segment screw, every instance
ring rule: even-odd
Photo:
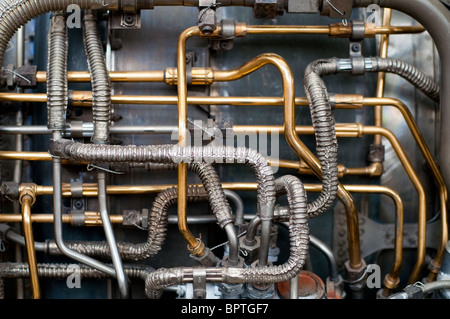
[[[80,200],[75,200],[74,203],[74,207],[77,209],[81,209],[83,206],[83,202]]]
[[[214,28],[210,25],[205,25],[200,28],[200,29],[203,34],[208,35],[213,33],[214,32]]]
[[[353,52],[357,52],[360,51],[360,44],[358,43],[353,43],[351,47],[351,49]]]
[[[134,20],[135,20],[133,15],[127,14],[125,15],[124,16],[124,22],[128,25],[132,25],[134,24]]]

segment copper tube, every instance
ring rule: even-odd
[[[435,181],[439,190],[441,217],[441,242],[434,259],[433,258],[431,271],[428,277],[430,281],[434,279],[441,265],[445,251],[445,246],[448,240],[448,222],[447,218],[448,216],[447,209],[448,193],[446,185],[440,170],[435,161],[420,130],[408,108],[404,103],[397,99],[387,98],[364,98],[364,105],[374,106],[379,105],[392,106],[398,109],[402,115],[416,142],[426,162],[429,166],[434,176]]]
[[[384,94],[385,80],[385,72],[378,72],[377,84],[376,91],[376,97],[382,98]],[[387,57],[387,53],[389,41],[389,34],[382,34],[380,42],[380,50],[379,55],[382,59]],[[374,125],[381,127],[382,125],[382,105],[376,105],[374,112]],[[383,26],[389,27],[391,18],[391,8],[383,8]],[[381,145],[381,136],[375,134],[374,139],[374,144]]]
[[[101,226],[102,222],[100,217],[99,212],[94,212],[86,211],[85,213],[86,215],[85,226]],[[31,214],[31,223],[53,223],[54,219],[53,214]],[[22,217],[17,214],[0,214],[0,222],[7,223],[22,222]],[[116,215],[112,214],[110,217],[112,223],[123,223],[123,215]],[[63,223],[73,224],[73,216],[70,214],[63,214],[62,219]]]
[[[284,115],[284,131],[287,141],[290,146],[297,154],[301,158],[311,167],[316,175],[321,178],[321,169],[319,161],[315,156],[298,137],[295,126],[295,88],[293,75],[287,63],[280,56],[273,54],[262,54],[239,67],[231,70],[216,72],[215,77],[216,81],[229,81],[239,79],[267,64],[275,66],[281,74],[283,83]],[[362,263],[361,259],[359,243],[359,226],[357,213],[352,196],[339,184],[337,195],[344,205],[347,216],[348,237],[349,247],[349,266],[354,269],[360,268]],[[272,30],[272,29],[264,27],[265,30]]]
[[[164,71],[110,71],[109,75],[112,82],[164,82]],[[67,75],[68,75],[68,82],[90,82],[91,80],[89,72],[81,71],[69,71]],[[39,83],[45,83],[47,76],[47,72],[43,71],[37,71],[36,74],[36,81]]]
[[[32,294],[34,299],[40,299],[40,290],[39,283],[37,262],[34,241],[31,216],[31,207],[34,200],[29,194],[25,194],[20,196],[21,211],[22,219],[22,223],[26,245],[30,276],[32,288]]]
[[[47,152],[23,151],[0,151],[0,160],[18,160],[41,161],[51,161],[52,159],[51,155]],[[377,164],[379,163],[374,163],[366,167],[358,168],[348,168],[343,165],[339,164],[339,176],[342,177],[346,175],[360,175],[379,176],[381,170],[373,164]],[[281,160],[268,159],[269,164],[284,168],[293,169],[298,170],[300,174],[313,174],[313,173],[307,164],[301,161]],[[71,163],[68,161],[63,161],[63,165],[65,163]]]
[[[403,256],[403,237],[404,215],[404,211],[403,202],[399,194],[390,188],[384,186],[374,185],[344,185],[345,189],[352,193],[374,193],[383,194],[391,197],[395,205],[395,235],[394,248],[395,252],[394,261],[391,271],[385,276],[384,281],[386,288],[395,290],[400,282],[400,277],[399,279]],[[321,185],[304,184],[305,190],[312,192],[320,192],[322,187]]]
[[[417,260],[415,264],[409,279],[409,283],[411,284],[417,281],[424,265],[426,253],[426,200],[425,191],[413,167],[394,134],[385,128],[372,126],[363,126],[363,134],[371,134],[369,135],[379,134],[388,139],[402,164],[407,174],[411,180],[418,194],[419,207],[418,228]]]
[[[267,25],[247,25],[244,31],[248,34],[319,34],[328,35],[330,32],[330,26],[326,25],[309,26],[295,25],[289,26],[291,25],[279,25],[275,26]]]
[[[376,162],[377,163],[372,163],[365,167],[350,168],[338,163],[338,177],[341,178],[345,176],[350,176],[365,175],[373,177],[377,177],[382,175],[384,170],[382,163]],[[279,163],[278,167],[297,169],[300,174],[314,174],[310,167],[306,163],[302,162],[298,162],[292,161],[294,163],[290,163],[290,161],[283,160]],[[276,160],[274,164],[276,166]],[[294,165],[295,162],[298,165]]]
[[[280,25],[276,26],[266,25],[252,25],[246,27],[246,33],[249,34],[319,34],[328,35],[331,37],[352,37],[352,29],[351,25],[344,26],[341,22],[337,24],[335,24],[320,26],[298,26]],[[377,26],[373,23],[365,23],[365,37],[372,37],[376,34],[391,34],[414,33],[419,33],[425,30],[422,26]]]
[[[0,151],[0,160],[20,160],[41,161],[51,161],[52,157],[51,156],[48,152],[37,152],[15,151]]]
[[[284,102],[282,97],[228,97],[196,96],[188,96],[186,102],[190,105],[200,104],[211,105],[231,105],[254,106],[283,106]],[[114,95],[110,97],[113,104],[159,105],[178,105],[178,98],[175,96],[159,96],[137,95]],[[23,102],[39,102],[44,103],[48,100],[46,94],[30,93],[18,93],[0,92],[0,101]],[[359,109],[361,107],[358,99],[363,97],[359,95],[343,94],[336,94],[335,103],[335,109],[344,109],[355,108]],[[72,96],[73,106],[91,107],[92,103],[92,92],[88,91],[73,91]],[[304,97],[295,97],[295,105],[302,106],[307,106],[309,101]],[[224,81],[228,71],[214,71],[215,74]]]
[[[393,282],[397,282],[396,278],[398,277],[401,265],[402,255],[403,221],[403,204],[399,195],[394,191],[388,187],[375,185],[344,185],[345,189],[353,193],[378,193],[390,196],[393,200],[396,207],[395,256],[395,261],[392,269],[389,275]],[[127,194],[140,195],[154,193],[158,193],[166,189],[177,186],[172,184],[162,184],[158,185],[107,185],[107,193],[110,195],[122,195]],[[222,183],[224,189],[247,191],[256,191],[258,186],[257,183]],[[33,214],[30,219],[34,222],[53,222],[53,215],[49,214]],[[96,196],[97,192],[97,184],[83,184],[83,196]],[[13,214],[2,214],[0,217],[0,222],[21,222],[20,216]],[[49,186],[36,186],[37,195],[51,195],[53,187]],[[323,186],[319,184],[304,184],[305,190],[311,192],[320,192]],[[70,184],[63,183],[63,196],[71,196],[70,188]],[[120,223],[124,220],[122,215],[111,215],[111,221],[114,223]],[[72,223],[72,219],[71,215],[63,215],[63,222],[68,223]],[[92,219],[92,224],[100,225],[101,221],[100,217],[95,218],[95,216]],[[201,186],[201,184],[195,184],[195,186]],[[95,215],[97,212],[90,212]]]
[[[177,67],[178,81],[177,85],[178,99],[178,144],[181,146],[185,146],[187,137],[187,112],[188,108],[187,95],[186,62],[186,45],[187,39],[200,34],[198,27],[192,27],[183,31],[179,37],[177,47]],[[199,238],[197,240],[187,227],[187,216],[186,212],[187,204],[187,163],[180,163],[178,166],[178,191],[177,204],[178,226],[181,233],[187,242],[188,244],[188,249],[195,255],[199,257],[203,256],[205,253],[204,246]]]
[[[20,93],[6,92],[2,92],[0,95],[0,101],[22,102],[46,102],[47,100],[47,95],[44,93]]]
[[[425,252],[426,248],[425,244],[426,238],[426,198],[424,189],[412,165],[394,134],[385,128],[372,126],[363,126],[359,124],[341,124],[336,126],[336,132],[339,137],[352,135],[357,136],[378,134],[388,139],[402,164],[406,172],[417,191],[419,203],[418,234],[417,261],[410,277],[409,282],[412,283],[416,281],[419,275],[425,261]],[[298,126],[290,128],[293,132],[290,134],[296,136],[298,134],[313,134],[313,130],[312,127],[304,127]],[[265,126],[264,129],[267,132],[276,132],[282,135],[285,128],[280,126]],[[236,126],[236,132],[252,132],[252,126]],[[260,126],[255,127],[253,132],[261,130]],[[380,103],[379,98],[376,102]]]

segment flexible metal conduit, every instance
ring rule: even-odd
[[[0,66],[3,66],[3,58],[9,42],[15,33],[21,26],[25,25],[28,21],[37,16],[52,11],[65,10],[69,5],[73,4],[77,5],[82,9],[102,9],[111,10],[118,9],[118,1],[108,1],[108,4],[101,0],[61,0],[57,1],[49,0],[41,0],[37,1],[27,0],[6,0],[1,3],[0,24]]]
[[[205,268],[206,280],[210,282],[244,283],[255,284],[268,284],[288,280],[296,275],[302,269],[308,253],[309,239],[309,233],[308,220],[306,210],[307,205],[306,194],[302,184],[297,177],[287,175],[276,180],[275,184],[285,186],[291,211],[289,223],[290,245],[290,257],[283,265],[248,268],[220,267],[222,268]],[[176,284],[192,282],[193,276],[193,269],[190,267],[178,267],[169,269],[161,268],[150,274],[147,278],[145,288],[146,294],[150,299],[160,298],[163,288]]]
[[[66,26],[66,20],[63,13],[60,11],[52,14],[49,33],[48,34],[48,50],[47,69],[48,74],[46,86],[47,90],[47,110],[48,114],[47,127],[52,130],[57,130],[62,131],[65,127],[66,122],[65,120],[68,101],[67,80],[67,46],[68,38]]]
[[[358,74],[365,72],[386,72],[396,74],[405,79],[430,98],[435,101],[439,101],[440,97],[440,87],[429,77],[412,65],[402,60],[390,58],[370,57],[364,59],[364,68],[358,71]],[[342,72],[351,72],[355,69],[351,59],[329,59],[328,62],[333,63],[335,67],[330,69],[327,74]]]
[[[61,131],[65,124],[65,111],[67,108],[67,91],[65,88],[67,84],[66,64],[67,56],[67,29],[64,15],[60,14],[56,14],[52,19],[52,25],[49,31],[49,48],[48,65],[54,66],[49,71],[47,87],[49,98],[51,102],[48,106],[49,110],[49,125],[53,127],[52,132],[52,137],[58,140],[61,136]],[[117,278],[122,297],[128,297],[128,290],[127,281],[123,273],[123,271],[118,253],[113,255],[114,264],[117,265],[116,269],[112,269],[104,264],[94,259],[71,250],[64,243],[62,231],[62,194],[61,159],[53,157],[52,162],[54,192],[53,196],[54,212],[54,226],[55,240],[58,247],[65,255],[90,266],[103,271]],[[99,190],[99,203],[102,208],[101,210],[103,226],[110,245],[115,246],[111,225],[106,209],[106,204],[103,200],[106,190]],[[99,178],[99,184],[103,182]]]
[[[440,60],[440,86],[443,87],[440,98],[440,118],[444,121],[450,120],[450,40],[450,12],[441,1],[437,0],[421,1],[423,0],[354,0],[354,7],[365,7],[374,4],[400,11],[410,16],[418,21],[427,30],[434,41],[438,51]],[[440,154],[439,162],[447,189],[450,182],[450,167],[449,163],[450,145],[448,141],[450,137],[450,125],[440,125],[440,139],[439,144]],[[442,244],[437,256],[438,261],[442,259]]]
[[[106,67],[104,52],[97,24],[97,19],[94,13],[90,10],[85,10],[83,20],[83,39],[88,65],[89,72],[91,76],[92,92],[92,108],[94,129],[94,133],[91,139],[93,143],[108,143],[109,139],[109,129],[111,118],[111,84],[108,71]]]
[[[111,117],[111,85],[107,68],[101,40],[97,24],[97,19],[95,13],[90,10],[85,10],[83,21],[83,41],[86,54],[89,72],[91,76],[92,95],[93,135],[91,139],[93,143],[104,144],[109,143],[109,129]],[[129,298],[129,288],[127,279],[122,266],[122,262],[111,223],[107,206],[106,183],[106,175],[104,171],[98,171],[97,176],[99,189],[98,200],[100,213],[107,243],[109,247],[111,257],[116,273],[119,289],[123,298]]]
[[[66,279],[76,271],[84,278],[102,279],[110,277],[105,273],[82,264],[72,264],[50,263],[39,263],[37,266],[38,275],[43,278]],[[0,278],[25,278],[30,276],[30,271],[28,265],[24,263],[12,263],[8,262],[6,263],[0,263]],[[147,266],[129,265],[124,265],[124,270],[127,276],[131,278],[137,278],[145,280],[148,274],[155,270],[151,267]]]
[[[211,164],[205,163],[194,163],[192,164],[188,164],[188,169],[196,173],[200,178],[204,186],[209,198],[211,208],[217,220],[218,225],[227,233],[230,249],[228,261],[232,266],[238,265],[239,245],[237,240],[237,236],[233,221],[234,221],[231,208],[227,200],[227,197],[221,185],[219,177]],[[173,170],[177,169],[176,164],[161,164],[147,163],[146,168],[150,170]],[[243,221],[241,213],[238,217],[238,222]],[[190,196],[188,187],[187,194],[188,201]]]
[[[174,145],[137,146],[131,145],[127,146],[103,145],[95,144],[87,145],[79,143],[75,143],[69,140],[52,141],[50,152],[54,155],[78,160],[83,159],[91,163],[118,162],[139,163],[152,162],[165,164],[180,163],[200,163],[204,162],[211,163],[242,163],[248,165],[254,172],[260,186],[258,190],[257,210],[260,217],[263,221],[262,230],[264,234],[270,234],[271,223],[275,199],[273,171],[264,157],[254,150],[240,147],[236,148],[232,147],[182,147]],[[267,241],[267,245],[260,244],[262,247],[260,257],[260,261],[267,260],[269,244]],[[180,189],[178,188],[178,195],[180,195]],[[186,219],[185,214],[181,218]]]
[[[364,59],[364,70],[370,72],[391,72],[400,75],[429,97],[435,100],[439,100],[440,92],[439,87],[428,77],[416,68],[405,62],[395,59],[374,57]],[[414,171],[412,168],[407,170],[408,174],[412,180],[419,194],[420,201],[419,204],[419,234],[423,234],[418,238],[425,238],[426,226],[425,228],[426,218],[426,208],[423,206],[425,202],[425,196],[423,188]],[[323,70],[322,75],[343,72],[350,72],[355,68],[350,60],[346,59],[329,59],[321,63],[328,63],[328,67]],[[418,245],[418,259],[412,272],[410,282],[417,280],[424,262],[426,246],[423,239]],[[321,78],[315,79],[321,84],[326,93],[325,84]],[[408,160],[407,167],[411,166]]]
[[[165,240],[166,236],[168,220],[168,211],[170,207],[176,203],[178,193],[176,187],[171,187],[158,194],[153,202],[149,217],[148,226],[148,234],[146,242],[135,244],[128,242],[117,242],[117,246],[121,255],[124,260],[137,261],[141,261],[152,257],[160,251]],[[110,249],[108,244],[103,242],[73,241],[66,241],[66,245],[73,250],[91,256],[96,256],[102,258],[106,258],[111,257]],[[187,196],[189,202],[194,202],[205,201],[209,199],[209,194],[203,186],[189,186]],[[225,228],[227,232],[230,245],[230,252],[231,260],[236,261],[239,251],[236,232],[230,234],[227,230],[230,226],[235,227],[230,223]],[[48,253],[55,255],[60,255],[59,250],[50,243],[48,247]],[[218,261],[214,259],[214,263],[215,265]]]
[[[323,190],[317,200],[308,206],[308,212],[311,217],[316,217],[328,209],[334,202],[336,195],[338,184],[338,171],[337,167],[338,147],[335,129],[334,117],[332,111],[327,90],[321,78],[322,75],[327,73],[329,68],[334,66],[326,61],[319,60],[311,63],[307,66],[304,75],[304,87],[306,95],[310,105],[310,111],[316,139],[316,148],[317,156],[320,162],[323,184]]]

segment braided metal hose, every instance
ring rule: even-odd
[[[179,163],[241,163],[247,165],[254,171],[258,184],[258,210],[263,218],[272,218],[275,197],[274,178],[272,169],[265,158],[255,150],[242,147],[216,146],[212,147],[201,147],[191,146],[183,147],[176,145],[152,145],[146,146],[126,145],[128,146],[116,145],[85,144],[63,139],[52,140],[50,144],[50,153],[54,156],[62,158],[71,158],[75,160],[80,160],[92,163],[118,163],[122,162],[135,163],[143,163],[150,162],[166,164]]]
[[[217,173],[212,165],[207,163],[192,163],[187,165],[189,170],[196,173],[200,178],[205,189],[209,195],[209,199],[212,211],[216,217],[218,225],[223,228],[229,223],[233,222],[234,219],[231,207],[228,201],[224,190],[221,185],[221,182]],[[163,164],[147,163],[146,168],[149,170],[177,170],[177,164]]]
[[[89,71],[91,76],[92,92],[92,102],[93,122],[94,128],[91,140],[95,143],[107,143],[109,140],[109,130],[111,118],[111,110],[112,106],[111,99],[111,83],[108,70],[107,70],[103,48],[98,28],[96,15],[90,10],[86,10],[83,19],[83,40],[87,58]]]
[[[82,264],[72,264],[50,263],[42,263],[38,265],[38,277],[60,279],[64,279],[73,274],[75,270],[78,271],[80,276],[85,278],[102,279],[111,277],[105,273]],[[0,278],[24,278],[29,277],[29,267],[27,263],[12,263],[9,262],[5,263],[0,263]],[[124,270],[128,277],[133,278],[138,278],[145,280],[148,274],[155,270],[149,266],[128,265],[124,265]],[[77,266],[76,270],[74,266]]]
[[[302,269],[308,253],[309,241],[309,232],[307,210],[307,202],[306,193],[301,182],[297,177],[287,175],[276,180],[277,187],[285,187],[290,209],[289,227],[290,241],[290,255],[287,261],[281,265],[260,267],[244,268],[227,267],[217,268],[204,268],[204,273],[206,273],[206,281],[215,283],[224,282],[232,284],[238,283],[261,284],[269,284],[287,280],[293,277]],[[161,268],[149,274],[145,282],[145,291],[148,298],[153,299],[160,298],[162,294],[162,289],[172,285],[188,282],[192,282],[194,272],[192,267],[175,267],[169,269]]]
[[[372,57],[370,58],[372,65],[372,69],[369,71],[378,72],[387,72],[396,74],[402,77],[413,85],[423,93],[430,98],[439,103],[440,97],[440,88],[431,78],[426,75],[421,71],[414,66],[399,59],[387,58]]]
[[[124,260],[139,261],[152,257],[160,251],[165,240],[166,236],[168,221],[168,210],[172,205],[176,204],[177,194],[177,189],[173,187],[160,192],[156,197],[153,203],[149,217],[148,226],[148,236],[146,242],[136,244],[128,242],[117,242],[117,246],[121,255]],[[66,241],[66,246],[70,249],[89,256],[96,256],[102,258],[110,258],[111,252],[108,243],[100,241]],[[192,186],[188,188],[188,202],[195,202],[204,201],[208,199],[208,194],[203,187]],[[58,248],[50,243],[48,246],[48,253],[55,255],[61,254]]]
[[[338,64],[324,60],[316,60],[308,65],[305,71],[304,78],[304,89],[309,103],[313,127],[315,132],[317,157],[321,165],[323,188],[317,199],[311,203],[308,203],[308,213],[310,217],[316,217],[328,210],[333,204],[336,197],[338,186],[338,167],[337,163],[338,157],[338,146],[335,129],[335,122],[327,90],[321,76],[330,72],[336,70]]]
[[[48,118],[47,125],[49,129],[56,130],[63,130],[65,126],[66,113],[68,101],[67,82],[67,63],[68,37],[65,17],[63,12],[57,12],[52,15],[48,36],[47,84],[46,82],[47,92],[47,110]]]
[[[101,0],[60,0],[56,1],[52,0],[3,0],[0,4],[0,66],[3,66],[3,58],[9,42],[19,28],[35,17],[42,14],[53,11],[64,10],[70,5],[73,4],[77,5],[82,9],[113,9],[117,6],[117,2],[111,1],[106,4]]]

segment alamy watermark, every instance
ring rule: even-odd
[[[66,12],[68,14],[66,20],[67,27],[70,29],[75,28],[80,28],[82,27],[81,20],[81,7],[75,4],[72,4],[67,7]]]
[[[67,287],[71,289],[76,288],[81,288],[81,268],[79,265],[75,264],[71,264],[67,266],[67,271],[72,273],[67,277],[66,282]]]
[[[380,290],[381,286],[381,269],[379,265],[375,264],[368,264],[366,270],[366,274],[368,274],[367,278],[366,279],[366,286],[371,289],[375,288]]]

